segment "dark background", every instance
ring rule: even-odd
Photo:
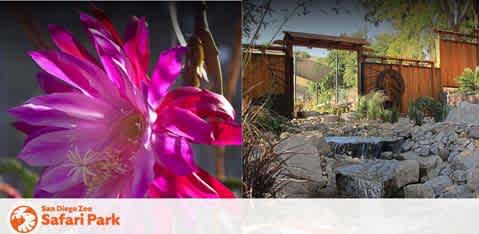
[[[26,53],[35,49],[32,41],[27,36],[24,29],[17,19],[11,3],[1,2],[0,7],[0,137],[0,157],[15,157],[22,147],[24,136],[10,125],[14,119],[6,113],[7,109],[18,105],[33,96],[40,95],[41,91],[37,84],[35,76],[39,68]],[[145,16],[149,26],[151,55],[150,70],[154,66],[160,52],[176,44],[176,38],[173,33],[169,15],[167,2],[117,2],[95,2],[96,6],[105,11],[121,35],[123,35],[124,29],[131,16]],[[39,30],[40,36],[49,40],[47,24],[56,24],[67,28],[91,53],[95,54],[79,19],[79,11],[90,13],[90,2],[73,2],[64,3],[58,2],[38,3],[18,2],[14,5],[30,16]],[[232,25],[238,24],[241,19],[241,2],[208,2],[207,6],[209,26],[220,50],[224,80],[229,78],[232,48],[234,39]],[[228,147],[225,156],[225,172],[227,177],[241,177],[241,156],[239,147]],[[178,17],[183,32],[187,38],[193,27],[193,4],[186,2],[177,3]],[[208,146],[195,146],[197,160],[202,167],[214,174],[214,149]],[[237,85],[236,95],[233,99],[233,104],[239,116],[241,102],[240,89],[241,85]],[[9,181],[15,185],[16,181]]]

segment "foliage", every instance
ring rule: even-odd
[[[274,147],[278,144],[260,128],[263,128],[257,124],[262,121],[259,121],[257,119],[261,112],[264,112],[264,104],[258,106],[252,105],[251,102],[243,102],[242,114],[243,124],[243,137],[242,160],[243,169],[242,172],[242,195],[246,198],[273,198],[279,196],[279,192],[287,183],[290,178],[286,173],[285,164],[288,158],[274,151]]]
[[[392,109],[388,109],[384,110],[382,117],[382,120],[385,122],[394,123],[398,121],[399,119],[400,113],[398,109],[399,108],[393,107]]]
[[[383,92],[372,92],[362,97],[360,97],[360,98],[358,106],[358,116],[360,119],[377,120],[383,119],[382,117],[384,114],[384,108],[383,104],[386,99],[386,98]]]
[[[37,175],[32,171],[26,167],[19,161],[13,158],[2,158],[0,161],[0,175],[12,175],[19,179],[24,187],[24,194],[23,192],[24,197],[32,197],[34,187],[37,181]]]
[[[422,125],[424,116],[428,115],[433,117],[436,122],[442,121],[446,118],[448,111],[448,107],[444,104],[438,101],[437,101],[430,97],[420,97],[414,102],[409,103],[408,115],[409,119],[413,120],[416,125]]]
[[[255,124],[263,131],[271,132],[275,134],[275,135],[279,135],[282,131],[284,126],[288,123],[288,119],[269,110],[263,107],[263,111],[259,112],[255,120]]]
[[[433,30],[437,28],[449,30],[466,32],[472,30],[474,11],[472,4],[473,0],[460,0],[456,1],[446,0],[420,0],[416,1],[402,0],[394,1],[372,0],[360,0],[361,5],[366,9],[365,19],[377,25],[386,21],[391,23],[395,31],[390,34],[380,34],[376,37],[376,41],[372,47],[377,50],[378,54],[390,56],[423,59],[432,59],[436,56],[434,53],[434,35]]]
[[[458,80],[460,85],[459,90],[461,92],[468,94],[474,94],[479,93],[479,66],[477,66],[474,71],[470,68],[465,68],[463,72],[459,77]]]

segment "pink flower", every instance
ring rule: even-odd
[[[241,145],[241,126],[234,121],[235,112],[232,106],[223,96],[194,87],[183,87],[173,90],[169,89],[182,69],[181,57],[186,53],[186,47],[173,48],[161,53],[150,78],[147,73],[150,56],[147,24],[144,18],[133,18],[127,27],[123,40],[102,11],[94,9],[95,18],[81,12],[81,19],[96,50],[99,60],[92,56],[75,39],[71,33],[58,26],[50,25],[49,30],[59,51],[34,51],[29,54],[43,70],[37,74],[39,84],[46,94],[32,98],[21,105],[8,111],[19,120],[13,124],[27,135],[24,147],[18,156],[31,166],[45,167],[36,188],[35,197],[210,197],[214,198],[233,197],[232,193],[213,177],[209,175],[195,164],[191,143],[219,145]]]

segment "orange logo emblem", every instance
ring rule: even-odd
[[[19,206],[12,211],[10,217],[10,223],[13,229],[19,233],[29,233],[34,230],[38,223],[38,218],[37,214],[34,209],[28,206]]]

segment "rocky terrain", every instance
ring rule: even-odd
[[[339,121],[336,116],[319,116],[293,120],[287,130],[281,134],[276,150],[288,158],[288,170],[294,177],[283,190],[284,197],[350,197],[373,198],[389,197],[422,198],[479,198],[479,105],[462,103],[449,113],[446,121],[437,123],[428,118],[422,126],[416,126],[406,118],[402,118],[394,124],[371,121],[356,121],[352,113],[343,115]],[[349,141],[330,142],[333,137],[340,136]],[[375,149],[379,149],[379,154],[370,154],[371,144],[375,144]],[[339,150],[346,143],[350,150]],[[385,139],[376,141],[364,141],[368,139]],[[388,145],[384,142],[396,142]]]

